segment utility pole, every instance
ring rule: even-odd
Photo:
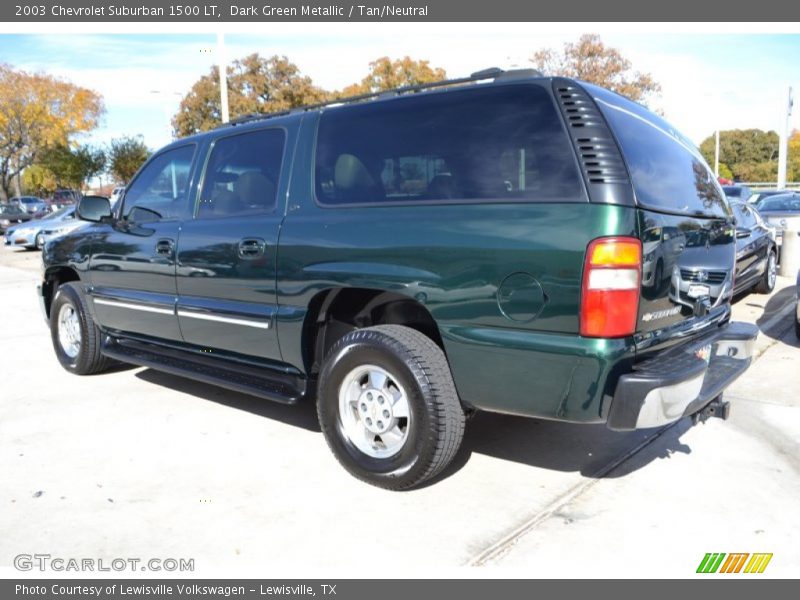
[[[217,33],[218,49],[218,62],[220,86],[221,114],[223,123],[227,123],[229,119],[228,91],[227,86],[227,68],[224,47],[224,33]]]
[[[781,122],[779,148],[777,189],[782,189],[786,188],[788,143],[790,120],[793,105],[792,90],[790,85],[785,102],[782,102],[781,115]]]
[[[715,131],[715,156],[714,169],[715,177],[719,178],[719,169],[720,147],[720,131],[718,126]]]

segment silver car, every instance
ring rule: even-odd
[[[800,231],[800,193],[794,192],[788,192],[788,193],[769,196],[758,203],[758,211],[765,222],[777,230],[776,236],[779,245],[781,245],[784,231],[788,229],[795,231]]]
[[[48,239],[86,225],[87,221],[82,221],[75,216],[75,206],[68,206],[48,215],[41,219],[28,221],[8,228],[5,234],[5,245],[21,247],[29,249],[42,248]]]
[[[47,202],[39,197],[31,196],[18,196],[10,199],[9,202],[17,205],[28,214],[34,215],[46,210],[48,206]]]

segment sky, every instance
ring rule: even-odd
[[[452,78],[489,67],[518,68],[531,66],[527,59],[541,47],[560,48],[564,42],[576,40],[581,33],[600,33],[605,44],[618,48],[637,70],[651,73],[662,86],[662,93],[654,103],[676,127],[697,144],[717,129],[756,128],[777,130],[780,125],[780,109],[789,85],[800,95],[800,34],[686,33],[603,31],[601,26],[532,27],[528,24],[353,24],[284,24],[276,31],[231,31],[225,33],[224,55],[230,60],[258,51],[262,56],[285,55],[318,85],[328,89],[339,89],[364,77],[370,61],[382,56],[428,59],[432,66],[443,67]],[[219,58],[216,33],[154,34],[100,33],[67,34],[43,32],[26,34],[0,33],[0,61],[24,70],[43,71],[97,91],[103,96],[107,110],[100,128],[79,141],[100,145],[120,136],[141,135],[152,150],[171,141],[169,121],[194,81],[209,71]],[[800,128],[800,101],[791,118],[791,127]]]

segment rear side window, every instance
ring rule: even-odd
[[[387,102],[366,103],[327,111],[320,118],[316,156],[315,183],[318,202],[327,205],[343,205],[367,203],[465,201],[579,201],[584,199],[583,188],[571,145],[549,93],[543,87],[518,85],[420,95]]]
[[[241,216],[269,213],[275,210],[278,184],[285,142],[285,132],[281,129],[266,129],[220,138],[214,143],[206,170],[197,214],[199,218]]]
[[[644,207],[675,213],[730,217],[730,210],[722,190],[712,172],[695,146],[664,120],[641,106],[618,95],[593,85],[583,84],[594,97],[617,138],[627,163],[638,203]]]

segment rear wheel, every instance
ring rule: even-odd
[[[101,354],[101,333],[87,309],[84,294],[77,283],[70,282],[61,285],[58,289],[52,303],[50,315],[51,338],[57,358],[66,370],[79,375],[86,375],[100,372],[108,368],[112,363],[109,359]]]
[[[772,292],[776,284],[777,270],[777,257],[775,251],[770,250],[767,259],[767,265],[764,274],[757,284],[755,288],[758,293],[767,294]]]
[[[437,475],[450,463],[459,448],[463,435],[465,418],[446,359],[441,349],[425,335],[404,326],[384,325],[353,331],[339,340],[329,352],[320,374],[317,405],[320,426],[332,451],[341,464],[354,476],[373,485],[396,490],[413,487]]]

